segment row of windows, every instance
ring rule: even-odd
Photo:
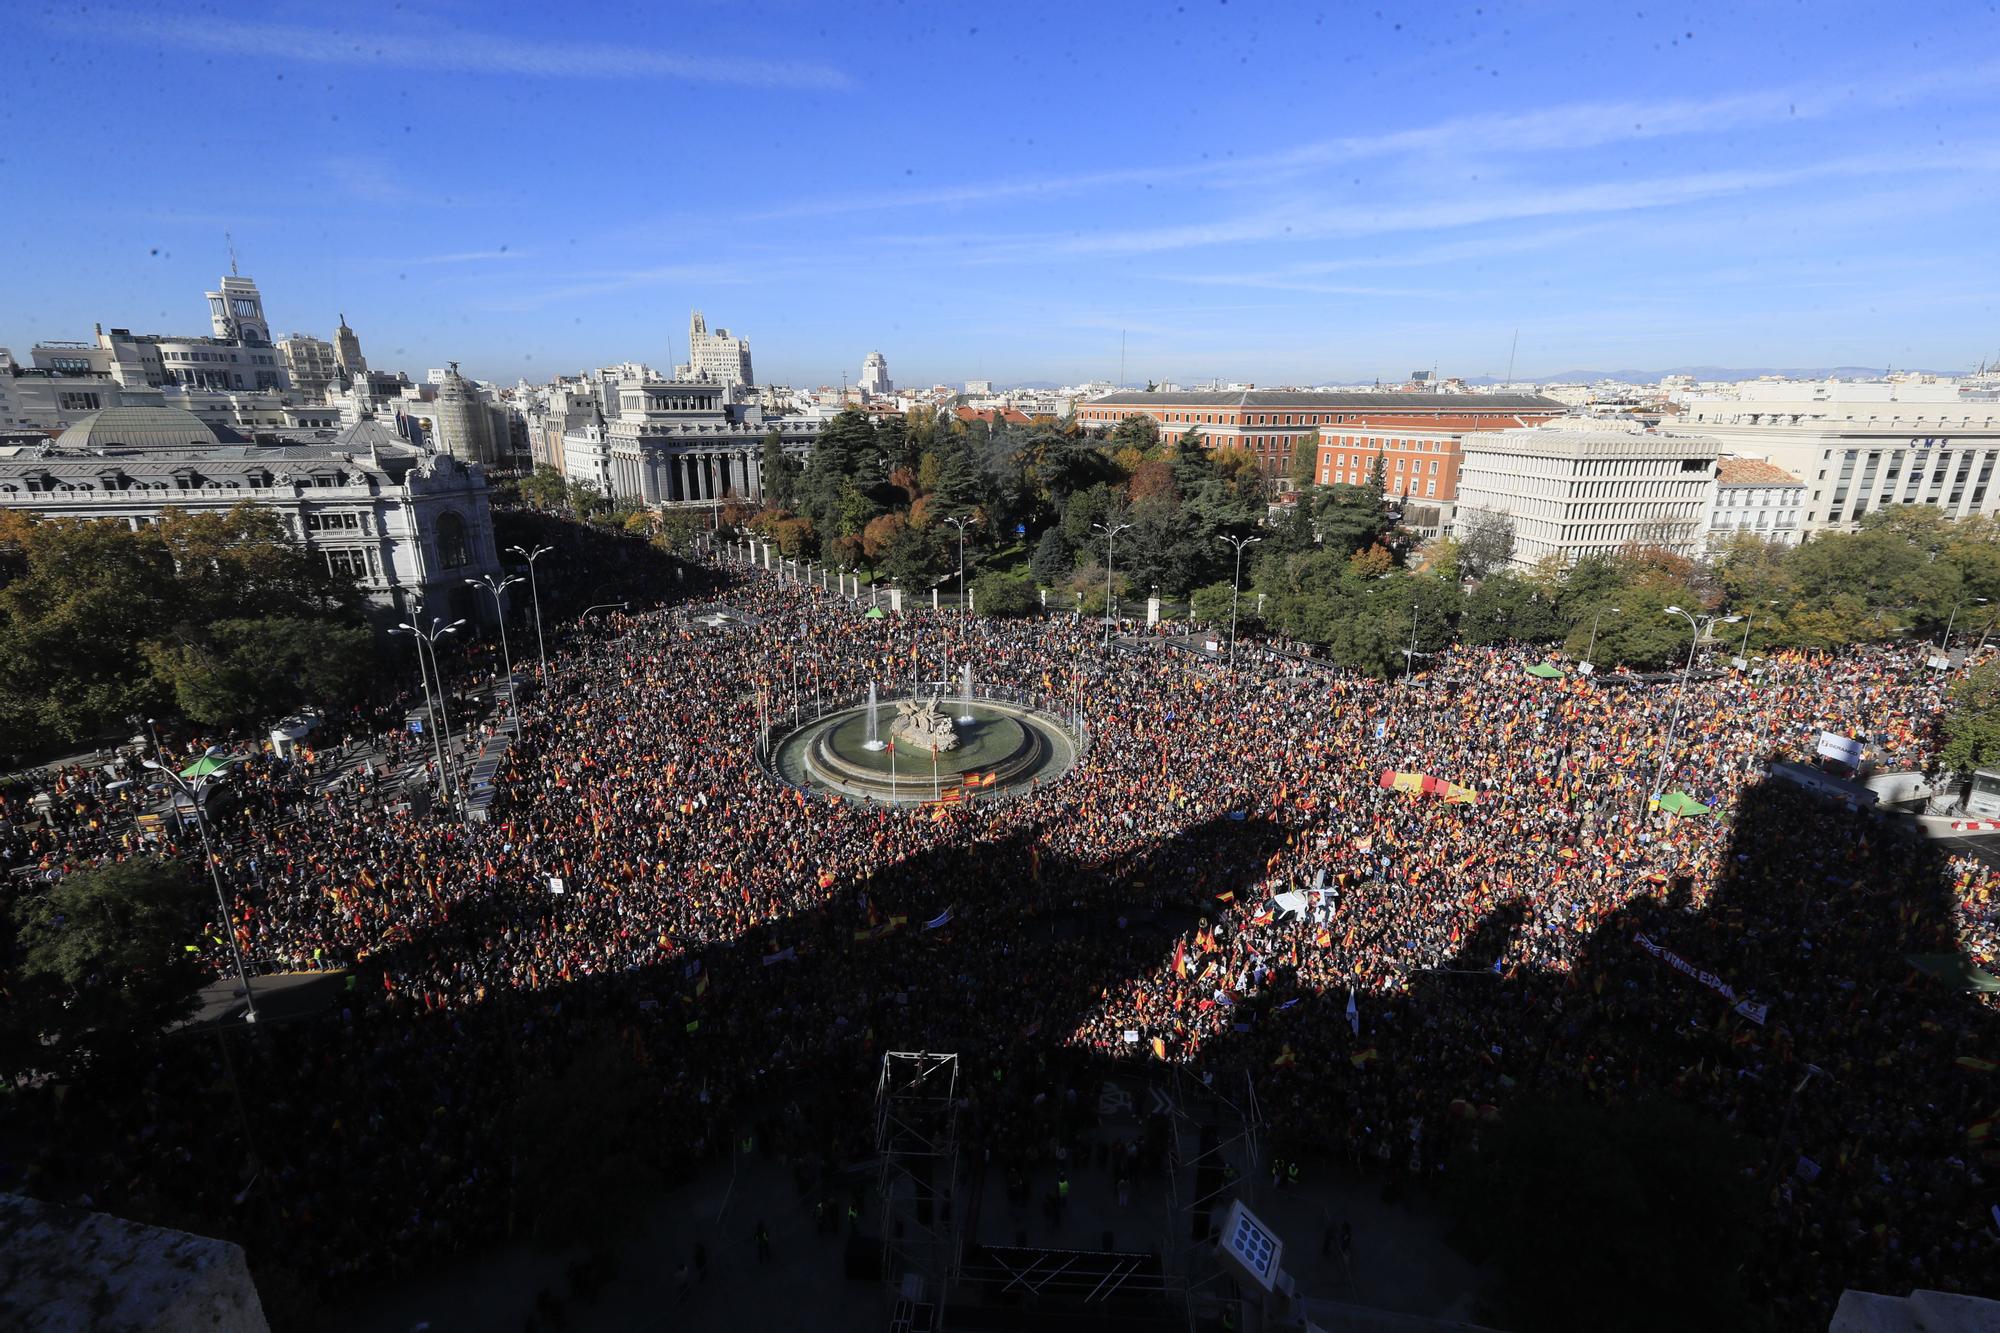
[[[1393,438],[1350,436],[1342,436],[1330,442],[1347,447],[1360,446],[1375,449],[1406,449],[1424,452],[1450,452],[1455,440],[1449,438],[1433,440],[1426,438]]]
[[[1774,526],[1779,529],[1785,529],[1795,526],[1797,519],[1797,510],[1758,509],[1747,511],[1718,511],[1712,526],[1716,529],[1748,530],[1753,526],[1760,531]]]
[[[1343,471],[1336,473],[1330,466],[1322,465],[1320,484],[1333,484],[1366,485],[1366,474],[1361,471]],[[1395,477],[1385,481],[1385,491],[1398,494],[1417,495],[1418,479],[1413,477]],[[1434,479],[1423,482],[1422,494],[1435,497],[1437,483]]]
[[[310,512],[305,515],[305,527],[307,532],[350,531],[361,531],[363,527],[361,516],[353,512]]]

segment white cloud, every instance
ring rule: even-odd
[[[363,28],[348,30],[232,21],[207,22],[185,15],[171,18],[116,10],[65,10],[48,16],[45,22],[72,35],[125,42],[154,43],[225,54],[332,64],[422,69],[426,71],[533,77],[673,81],[810,92],[842,91],[855,85],[845,71],[813,62],[748,60],[708,53],[685,54],[633,45],[519,40],[439,27]]]
[[[1515,186],[1504,192],[1474,191],[1458,197],[1436,196],[1421,202],[1369,209],[1344,201],[1291,198],[1284,207],[1196,223],[1086,235],[1025,235],[991,243],[984,252],[965,256],[971,262],[1010,262],[1056,255],[1083,256],[1133,255],[1270,241],[1299,241],[1449,229],[1527,219],[1583,216],[1657,209],[1821,181],[1954,170],[1990,170],[2000,163],[2000,153],[1921,154],[1883,153],[1828,159],[1794,166],[1743,168],[1618,181],[1601,180],[1579,185]]]
[[[1868,111],[1955,91],[1989,92],[2000,84],[2000,61],[1953,70],[1931,70],[1900,78],[1872,77],[1865,83],[1821,85],[1701,98],[1574,103],[1521,112],[1457,117],[1437,123],[1374,134],[1335,137],[1264,153],[1155,166],[1111,167],[1071,174],[983,181],[813,199],[748,216],[755,221],[917,207],[938,207],[1086,192],[1120,187],[1204,182],[1268,188],[1278,181],[1364,160],[1421,156],[1479,159],[1581,150],[1676,136],[1724,133]]]
[[[409,265],[448,265],[478,262],[519,260],[529,257],[531,252],[503,247],[496,249],[453,253],[413,258],[403,261]]]

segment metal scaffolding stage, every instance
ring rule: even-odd
[[[960,1248],[955,1208],[958,1167],[957,1111],[959,1094],[957,1054],[890,1051],[884,1055],[877,1095],[876,1146],[880,1154],[879,1196],[882,1209],[882,1278],[899,1296],[898,1322],[909,1328],[941,1326],[945,1302],[959,1271]]]

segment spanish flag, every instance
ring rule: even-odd
[[[1185,961],[1185,952],[1186,942],[1184,938],[1177,941],[1174,954],[1173,965],[1175,974],[1182,977],[1186,976]]]
[[[1350,1058],[1351,1062],[1356,1069],[1362,1069],[1369,1063],[1378,1058],[1379,1053],[1376,1047],[1372,1046],[1354,1054]]]
[[[1156,1036],[1151,1039],[1151,1045],[1153,1052],[1157,1058],[1163,1061],[1167,1058],[1164,1042],[1161,1037]]]
[[[1296,1055],[1288,1043],[1282,1047],[1281,1053],[1272,1062],[1272,1068],[1280,1068],[1296,1065]]]

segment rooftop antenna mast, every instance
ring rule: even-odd
[[[1518,347],[1518,327],[1513,334],[1513,338],[1511,342],[1506,381],[1507,385],[1511,387],[1513,380],[1516,354]]]
[[[225,235],[226,245],[229,253],[232,276],[239,276],[236,253],[234,247],[232,234],[226,230]]]

